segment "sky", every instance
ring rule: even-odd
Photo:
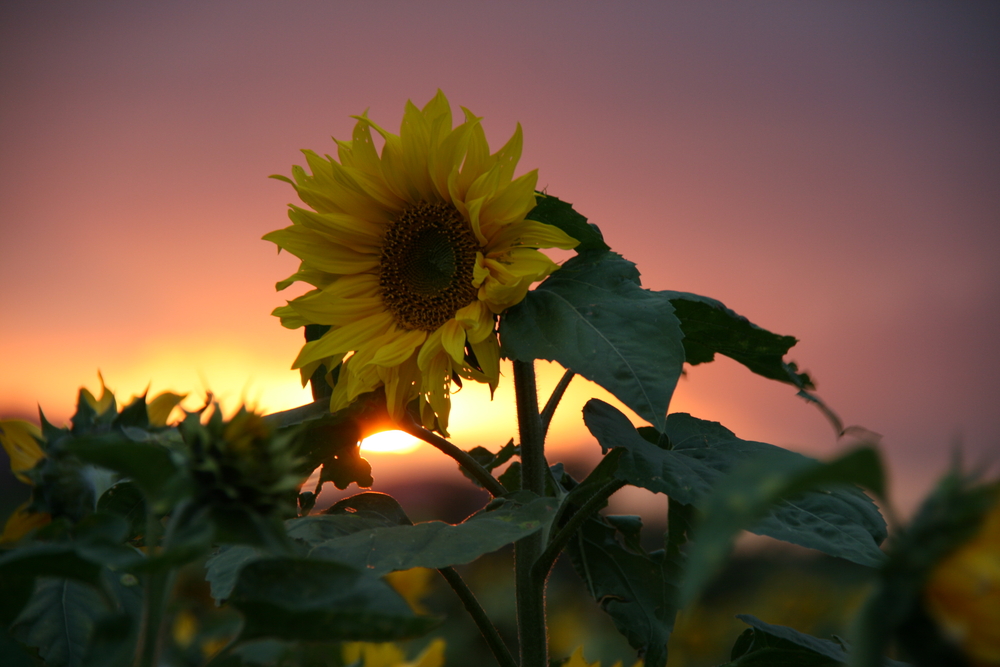
[[[1000,7],[993,2],[498,3],[408,2],[4,2],[0,7],[0,416],[32,417],[40,404],[52,422],[69,418],[80,386],[99,388],[98,371],[120,398],[168,390],[193,393],[189,408],[210,388],[229,410],[244,400],[270,412],[309,401],[290,365],[301,344],[301,332],[285,330],[268,313],[285,301],[273,284],[294,271],[296,261],[259,237],[288,224],[285,207],[296,199],[289,185],[266,178],[305,163],[299,149],[335,153],[332,137],[349,139],[354,115],[362,112],[396,130],[407,99],[423,105],[439,89],[483,118],[488,139],[498,148],[521,122],[525,146],[518,173],[539,169],[539,184],[599,225],[612,248],[639,266],[645,287],[693,292],[716,298],[762,327],[801,339],[788,356],[817,379],[818,393],[845,419],[882,435],[893,500],[907,513],[959,449],[969,467],[998,460],[1000,351]],[[782,386],[724,359],[688,370],[669,409],[720,422],[738,435],[829,458],[844,449],[820,413]],[[482,388],[467,387],[455,397],[452,437],[459,446],[499,447],[516,431],[509,371],[493,403]],[[600,451],[580,420],[581,406],[601,389],[575,379],[548,438],[550,459],[594,460]],[[426,446],[407,454],[372,454],[376,482],[420,474],[453,474],[453,464]],[[540,364],[542,394],[554,385],[562,369]],[[645,500],[622,493],[616,507],[627,509]]]

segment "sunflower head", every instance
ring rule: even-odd
[[[337,158],[304,151],[310,172],[296,166],[289,181],[308,208],[290,204],[291,225],[263,237],[301,259],[299,271],[277,285],[280,290],[299,280],[315,288],[274,311],[287,328],[321,324],[330,328],[319,338],[306,343],[294,363],[305,383],[322,366],[332,384],[331,411],[340,410],[365,393],[384,386],[389,413],[397,419],[411,401],[418,399],[423,423],[446,434],[452,383],[466,379],[486,383],[495,388],[499,380],[499,344],[495,328],[497,316],[523,299],[531,285],[559,268],[539,248],[573,248],[579,243],[558,228],[525,218],[535,206],[536,170],[514,178],[522,141],[520,125],[505,146],[491,153],[479,118],[463,107],[464,119],[455,127],[449,102],[440,91],[421,109],[407,102],[399,135],[387,131],[362,114],[349,141],[337,141]],[[373,132],[381,138],[381,152],[376,147]]]

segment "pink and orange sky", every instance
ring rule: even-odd
[[[994,3],[753,3],[153,2],[15,2],[0,5],[0,415],[31,416],[39,402],[53,421],[67,419],[81,384],[96,389],[98,368],[121,399],[150,389],[216,393],[230,409],[244,399],[273,411],[309,400],[289,366],[302,341],[268,314],[284,300],[272,287],[296,266],[259,237],[286,224],[285,206],[296,198],[288,185],[266,178],[303,162],[299,149],[335,152],[330,136],[349,139],[353,115],[366,109],[381,124],[397,128],[407,98],[421,105],[438,89],[483,117],[488,136],[498,146],[521,121],[526,142],[520,171],[539,168],[540,184],[600,225],[612,247],[639,266],[647,288],[691,291],[718,298],[759,325],[802,340],[789,356],[816,377],[820,394],[845,420],[883,434],[894,497],[905,511],[922,496],[959,443],[969,462],[995,461],[1000,453],[1000,351],[1000,7]],[[740,435],[827,457],[840,448],[824,418],[787,387],[758,378],[731,361],[696,367],[681,382],[671,409],[719,421]],[[491,406],[487,392],[468,388],[456,397],[455,442],[499,447],[515,429],[508,382]],[[598,453],[578,415],[593,387],[575,381],[549,438],[554,459]],[[413,470],[453,471],[434,451],[374,456],[376,481]],[[543,389],[555,384],[558,368],[541,371]]]

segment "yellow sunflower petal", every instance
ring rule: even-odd
[[[323,203],[328,212],[342,212],[363,220],[378,221],[388,221],[387,211],[377,201],[371,198],[354,178],[340,165],[329,159],[324,159],[307,149],[304,153],[313,175],[309,177],[303,173],[299,190],[308,190],[310,195]]]
[[[415,613],[427,615],[429,612],[421,601],[430,593],[430,582],[435,573],[432,569],[421,567],[395,571],[385,576],[385,580],[405,599]]]
[[[7,520],[3,532],[0,536],[0,543],[7,543],[19,541],[30,532],[47,524],[51,521],[51,514],[32,512],[27,509],[30,504],[29,500],[16,509]]]
[[[293,223],[301,225],[318,233],[329,240],[349,247],[359,252],[377,252],[382,243],[382,226],[350,215],[337,213],[320,213],[301,208],[290,204],[288,216]]]
[[[517,246],[571,249],[579,245],[579,241],[573,238],[555,226],[531,220],[525,220],[502,227],[491,239],[487,248],[487,252],[504,252],[513,247]]]
[[[372,253],[364,253],[356,251],[330,240],[317,232],[299,225],[293,226],[267,233],[262,239],[270,241],[316,268],[330,273],[349,274],[370,271],[378,266],[378,256]]]
[[[437,416],[439,429],[446,435],[450,411],[450,377],[451,359],[447,352],[443,350],[429,358],[426,369],[423,369],[423,391],[427,397],[427,401]]]
[[[437,638],[428,645],[413,664],[412,667],[443,667],[445,660],[445,652],[446,644],[444,639]]]
[[[456,165],[461,159],[467,148],[469,135],[472,129],[470,123],[463,123],[444,137],[439,145],[432,145],[432,151],[428,157],[428,167],[430,175],[438,195],[442,200],[455,203],[454,192],[458,171]]]
[[[441,340],[442,330],[439,328],[428,335],[420,350],[417,357],[418,365],[421,371],[426,371],[429,367],[431,359],[436,355],[444,351]]]
[[[470,343],[480,342],[494,331],[494,321],[493,314],[482,301],[477,300],[456,312],[455,318],[467,331],[467,336]]]
[[[523,140],[521,124],[517,123],[515,131],[511,138],[493,157],[495,164],[499,165],[501,170],[500,178],[501,182],[511,182],[517,163],[521,158]]]
[[[33,468],[45,455],[39,444],[42,434],[39,427],[27,421],[16,419],[0,420],[0,441],[10,460],[10,469],[20,481],[26,484],[32,483],[23,473]]]
[[[480,218],[480,211],[485,200],[484,196],[479,198],[467,201],[465,205],[467,210],[466,217],[480,244],[484,247],[487,243],[487,237],[481,229]]]
[[[386,312],[380,312],[336,329],[332,329],[319,339],[306,343],[293,364],[293,368],[298,368],[313,361],[344,354],[358,349],[367,341],[384,333],[392,323],[392,316]]]
[[[515,180],[498,192],[496,196],[488,200],[484,206],[480,216],[490,221],[491,225],[501,226],[522,220],[536,206],[535,190],[537,183],[537,170],[533,170]]]
[[[441,334],[441,343],[443,348],[458,365],[464,363],[464,351],[466,339],[466,332],[464,327],[457,320],[453,319],[447,322],[440,328]]]
[[[407,331],[393,326],[393,330],[376,340],[372,346],[377,350],[368,363],[384,367],[396,366],[412,356],[416,348],[422,344],[427,338],[427,332],[419,330]]]
[[[469,188],[473,182],[488,170],[491,164],[488,145],[483,128],[477,123],[472,126],[464,162],[456,180],[455,186],[458,197],[464,201]]]
[[[384,306],[380,296],[348,298],[332,298],[321,291],[302,296],[289,302],[289,306],[299,315],[310,323],[337,326],[343,326],[364,318],[384,311]]]
[[[492,390],[495,390],[499,382],[500,371],[499,369],[500,349],[499,342],[496,336],[489,336],[482,340],[470,345],[483,372],[488,380]]]
[[[450,104],[446,97],[439,88],[435,95],[425,105],[421,110],[424,116],[433,124],[440,123],[449,130],[452,128],[452,116]],[[440,139],[443,134],[439,134],[431,138]]]
[[[283,327],[290,329],[296,329],[302,327],[311,323],[311,322],[302,316],[290,305],[274,308],[271,314],[279,318]]]
[[[412,354],[409,358],[396,366],[386,367],[376,367],[385,387],[387,406],[391,419],[398,421],[402,416],[408,404],[418,395],[421,373],[416,361],[416,354]]]
[[[171,413],[178,404],[186,398],[187,394],[178,394],[171,392],[163,392],[152,399],[147,405],[147,415],[151,426],[158,427],[165,427]]]
[[[334,386],[330,401],[330,412],[337,412],[347,407],[360,395],[376,389],[379,385],[381,380],[377,372],[377,367],[371,366],[355,368],[351,363],[354,359],[353,357],[342,364],[338,380]]]
[[[325,272],[308,266],[300,266],[300,269],[294,274],[283,280],[278,282],[275,287],[277,291],[282,291],[296,282],[304,282],[314,287],[321,288],[326,286],[336,281],[339,275]]]
[[[407,102],[400,130],[400,137],[402,149],[403,167],[407,176],[421,201],[432,201],[435,193],[428,169],[428,155],[430,150],[431,130],[429,121],[419,109],[411,102]]]

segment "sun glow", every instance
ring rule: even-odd
[[[420,447],[421,441],[402,431],[395,430],[381,432],[368,437],[361,441],[360,448],[362,452],[379,453],[408,454]]]

